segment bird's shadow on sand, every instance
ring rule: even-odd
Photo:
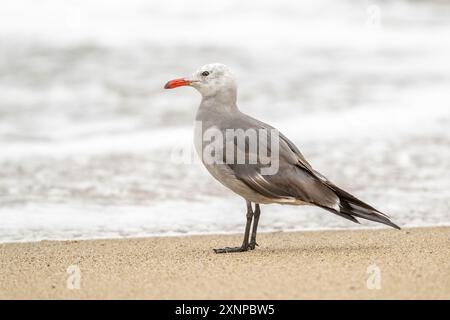
[[[388,247],[383,245],[377,244],[369,245],[365,244],[347,245],[343,244],[335,245],[331,244],[323,245],[303,245],[299,244],[298,246],[280,247],[266,247],[258,248],[256,252],[276,254],[285,253],[293,254],[326,253],[337,253],[341,254],[352,253],[364,253],[375,252],[380,250],[384,250]]]
[[[290,255],[303,255],[332,254],[346,255],[353,254],[372,254],[376,252],[388,249],[388,246],[377,244],[369,245],[365,244],[347,245],[344,244],[336,245],[331,244],[327,245],[303,245],[299,244],[298,246],[289,245],[288,247],[278,247],[280,246],[271,247],[267,246],[263,247],[259,247],[254,250],[250,250],[245,252],[233,253],[215,254],[212,249],[208,250],[208,253],[212,253],[219,256],[235,255],[239,256],[251,254],[260,256],[271,255],[281,255],[285,254]]]
[[[250,253],[259,254],[278,254],[287,253],[291,254],[328,253],[338,253],[342,254],[351,253],[372,253],[377,251],[389,249],[389,246],[378,244],[358,244],[350,245],[342,244],[306,245],[299,244],[297,245],[290,245],[286,247],[276,246],[273,247],[267,246],[258,247],[254,250],[250,250],[246,252],[238,253],[236,254],[246,254]]]

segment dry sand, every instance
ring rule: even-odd
[[[221,235],[109,240],[75,241],[43,241],[35,243],[0,244],[0,298],[39,298],[88,299],[103,298],[186,299],[315,299],[358,298],[450,299],[450,227],[410,229],[400,231],[392,230],[333,231],[260,234],[258,241],[262,245],[254,251],[244,253],[215,255],[211,248],[241,243],[241,235]],[[81,273],[80,289],[67,289],[67,268],[72,265],[78,266]],[[376,265],[380,272],[380,289],[367,289],[367,278],[375,279],[377,271],[370,265]]]

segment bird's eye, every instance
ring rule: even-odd
[[[200,74],[205,77],[209,75],[210,73],[207,71],[205,71]]]

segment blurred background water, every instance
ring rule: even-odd
[[[166,80],[189,74],[205,63],[223,62],[233,69],[239,80],[239,105],[241,110],[274,125],[294,141],[314,167],[339,185],[389,214],[400,226],[450,225],[450,1],[257,1],[187,1],[15,0],[1,3],[0,18],[0,241],[243,232],[245,210],[244,201],[213,180],[199,162],[185,163],[175,156],[177,151],[191,148],[193,118],[201,97],[190,87],[165,92],[162,88]],[[361,227],[316,208],[264,205],[260,225],[261,231],[349,228]],[[363,227],[376,227],[368,221]]]

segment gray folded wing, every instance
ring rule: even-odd
[[[246,154],[246,160],[252,157],[258,158],[258,163],[252,164],[244,163],[246,164],[229,163],[228,165],[233,171],[236,177],[257,192],[269,198],[276,199],[295,199],[300,201],[317,205],[332,209],[338,210],[339,200],[338,196],[323,182],[293,143],[280,133],[278,142],[278,157],[273,161],[278,161],[278,169],[275,174],[262,174],[262,169],[269,167],[260,162],[259,153],[255,155],[247,140],[244,145],[237,143],[235,138],[231,143],[235,147],[234,155],[239,151]],[[244,117],[237,121],[233,121],[233,125],[243,130],[254,129],[262,129],[270,131],[274,128],[264,123],[248,117]],[[266,149],[265,154],[272,155],[274,148],[270,143],[270,139],[260,139],[257,147]],[[230,145],[229,137],[226,141],[226,145]]]

